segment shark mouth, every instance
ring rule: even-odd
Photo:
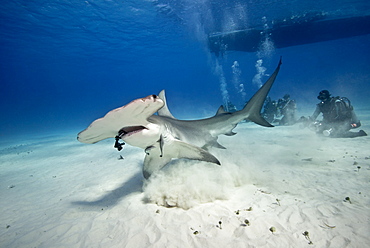
[[[142,130],[147,129],[146,127],[142,126],[128,126],[130,127],[125,127],[119,130],[118,134],[121,138],[125,136],[126,136],[126,137],[142,131]]]

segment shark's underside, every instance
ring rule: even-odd
[[[219,160],[206,149],[209,147],[225,148],[217,142],[218,136],[222,134],[230,136],[235,135],[233,130],[240,121],[249,120],[266,127],[273,127],[261,116],[260,112],[266,97],[272,86],[280,69],[281,59],[276,69],[266,82],[255,94],[249,101],[242,110],[231,113],[225,112],[222,105],[218,110],[215,116],[209,118],[197,120],[179,120],[173,117],[168,108],[166,103],[165,92],[161,91],[159,95],[151,95],[147,97],[135,100],[124,106],[113,110],[109,112],[103,117],[92,122],[88,128],[78,134],[78,141],[85,143],[94,143],[107,138],[113,138],[120,139],[133,146],[139,147],[145,150],[146,156],[144,161],[143,172],[144,177],[147,178],[153,173],[159,170],[173,159],[182,158],[192,159],[210,162],[221,165]]]

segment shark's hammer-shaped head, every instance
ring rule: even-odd
[[[159,126],[148,121],[148,118],[164,106],[164,102],[155,95],[151,95],[144,98],[137,99],[122,107],[113,110],[109,112],[103,117],[92,122],[88,128],[78,134],[78,141],[85,143],[95,143],[103,139],[116,137],[118,135],[126,142],[131,145],[139,147],[144,149],[158,140],[160,136],[159,131]]]

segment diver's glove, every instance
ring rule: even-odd
[[[357,128],[361,126],[361,123],[359,122],[357,123],[351,123],[350,126],[351,129]]]

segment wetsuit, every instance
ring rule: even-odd
[[[359,133],[347,132],[351,129],[361,127],[361,124],[353,110],[352,106],[348,106],[338,97],[329,97],[318,104],[314,113],[310,118],[311,120],[315,120],[321,112],[323,115],[323,120],[317,131],[319,134],[326,130],[327,136],[336,137],[352,137],[363,136],[364,131],[357,132]]]

